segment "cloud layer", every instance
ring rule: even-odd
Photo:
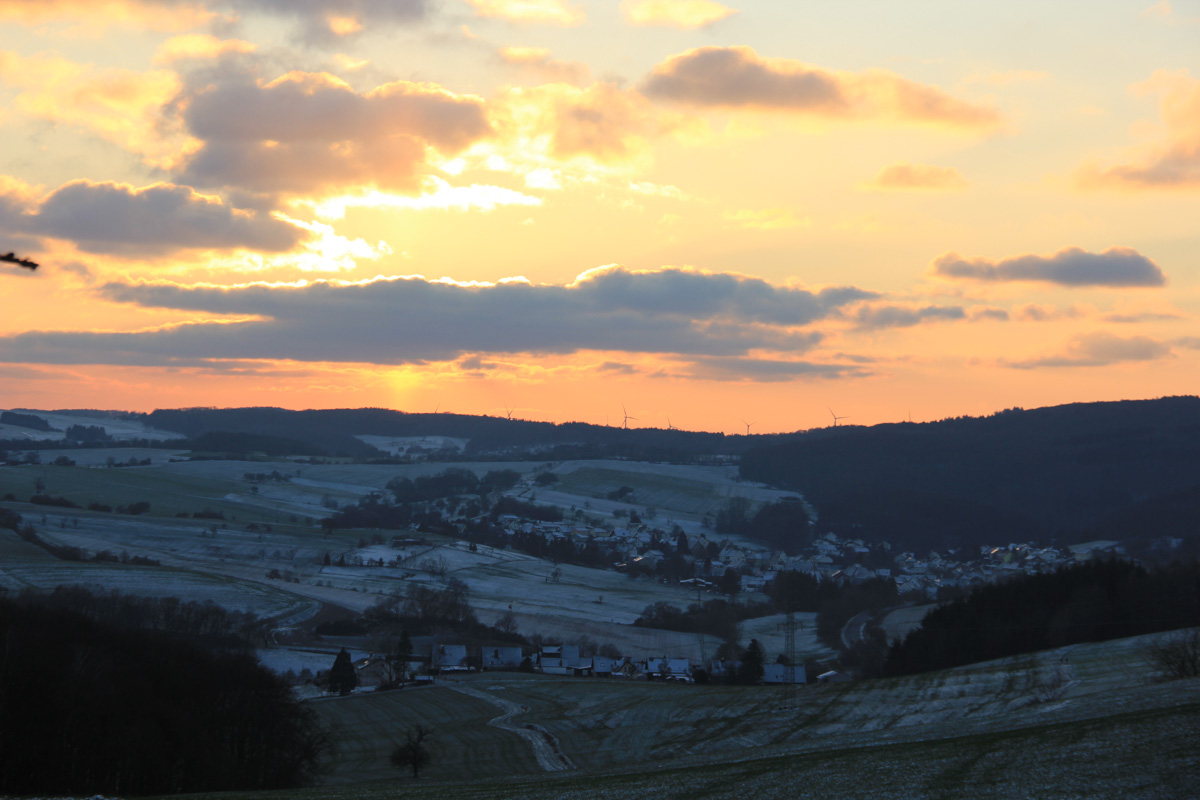
[[[1155,147],[1150,153],[1134,162],[1102,169],[1092,166],[1084,169],[1078,177],[1083,187],[1141,189],[1200,189],[1200,79],[1191,78],[1186,69],[1178,72],[1159,71],[1147,82],[1134,87],[1138,94],[1162,94],[1161,114],[1166,127],[1166,140]]]
[[[696,107],[741,108],[782,111],[845,119],[884,119],[968,129],[991,129],[1001,120],[995,110],[959,99],[936,87],[920,84],[883,70],[872,70],[860,74],[827,70],[794,60],[762,58],[751,47],[702,47],[672,57],[656,66],[643,83],[643,91],[654,98]]]
[[[711,0],[623,0],[620,7],[625,19],[634,26],[655,26],[672,27],[687,30],[703,28],[734,15],[738,12]]]
[[[172,253],[181,250],[221,250],[244,249],[279,253],[294,248],[310,235],[305,230],[261,212],[236,209],[218,198],[201,195],[188,187],[162,183],[140,188],[110,182],[100,183],[71,181],[40,200],[33,200],[28,193],[5,192],[0,185],[0,230],[50,237],[70,241],[85,252],[142,257]]]
[[[1169,346],[1148,336],[1120,337],[1103,331],[1077,335],[1070,340],[1064,354],[1014,362],[1005,362],[1009,366],[1022,369],[1031,369],[1047,367],[1103,367],[1125,362],[1146,362],[1171,356]]]
[[[188,161],[183,174],[195,185],[233,187],[264,193],[325,193],[352,188],[372,187],[415,192],[429,147],[450,155],[491,134],[480,98],[453,94],[434,85],[397,81],[361,94],[329,74],[292,72],[266,83],[245,77],[195,89],[186,99],[184,116],[189,132],[204,144]]]
[[[586,18],[585,12],[565,0],[465,0],[481,17],[496,18],[518,23],[533,23],[572,26],[581,24]]]
[[[252,285],[228,289],[144,284],[105,284],[101,296],[113,302],[232,315],[232,322],[184,325],[142,333],[33,332],[0,340],[0,360],[14,362],[141,364],[175,364],[210,359],[285,359],[301,361],[395,364],[453,360],[468,354],[491,353],[567,354],[586,350],[674,355],[684,357],[735,357],[762,350],[790,354],[806,352],[822,339],[819,333],[801,328],[833,314],[838,308],[874,295],[848,286],[817,291],[775,286],[758,279],[671,269],[645,273],[612,267],[589,271],[567,286],[537,286],[522,282],[470,286],[409,277],[348,284],[321,282],[299,286]]]
[[[426,16],[426,0],[260,0],[5,0],[0,6],[0,19],[12,19],[28,23],[55,21],[84,22],[101,25],[118,24],[125,26],[161,30],[181,30],[219,19],[230,22],[245,14],[264,14],[292,19],[297,22],[304,37],[314,42],[335,40],[372,26],[419,20]]]
[[[1042,282],[1073,287],[1151,287],[1164,285],[1166,280],[1161,270],[1153,261],[1130,248],[1114,247],[1099,253],[1090,253],[1072,246],[1049,256],[1025,255],[996,260],[982,258],[966,259],[955,253],[945,254],[934,261],[933,272],[941,277],[989,282],[1016,282],[1023,281]]]
[[[897,163],[884,168],[871,181],[864,184],[863,188],[878,190],[920,190],[943,191],[964,189],[968,186],[967,182],[956,169],[921,164]]]

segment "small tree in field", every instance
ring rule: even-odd
[[[417,725],[414,729],[406,733],[406,741],[395,748],[391,755],[391,762],[396,768],[401,769],[411,767],[414,779],[419,777],[420,770],[427,766],[432,758],[423,743],[432,732],[422,725]]]
[[[329,690],[342,696],[349,695],[357,685],[357,674],[349,653],[343,647],[338,654],[329,674]]]
[[[398,640],[389,643],[384,658],[388,684],[393,686],[404,682],[408,677],[407,673],[413,650],[413,646],[407,629],[403,629]]]
[[[1148,649],[1148,657],[1151,663],[1165,680],[1188,678],[1200,676],[1200,627],[1182,631],[1154,643]]]

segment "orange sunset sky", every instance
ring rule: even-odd
[[[42,263],[36,272],[0,264],[0,407],[153,409],[185,406],[378,407],[591,422],[653,427],[764,433],[831,425],[830,409],[858,424],[987,413],[1009,407],[1197,393],[1200,368],[1200,2],[825,2],[754,0],[0,0],[0,248]]]

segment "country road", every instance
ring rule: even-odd
[[[523,713],[527,710],[517,703],[500,698],[489,692],[462,685],[450,685],[448,688],[495,705],[502,710],[503,714],[489,721],[489,725],[515,734],[527,740],[533,748],[535,757],[543,770],[547,772],[574,770],[575,766],[568,757],[561,752],[558,741],[548,732],[540,726],[529,723],[515,723],[511,720],[519,714]]]

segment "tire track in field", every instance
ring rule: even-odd
[[[491,704],[501,709],[505,713],[488,721],[490,726],[516,734],[530,743],[539,766],[546,772],[555,772],[575,769],[575,765],[561,750],[557,739],[542,727],[531,723],[516,723],[512,721],[514,717],[525,712],[525,708],[514,702],[500,698],[478,689],[460,685],[453,685],[448,687],[459,692]]]

